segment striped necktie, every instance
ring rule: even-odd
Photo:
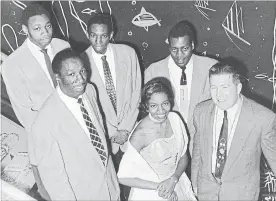
[[[79,98],[78,101],[79,105],[80,103],[80,108],[86,125],[88,130],[89,130],[91,141],[99,155],[104,165],[105,165],[106,159],[107,159],[107,155],[101,140],[99,135],[89,116],[88,112],[85,107],[83,103],[82,98]]]
[[[106,90],[115,111],[116,114],[117,112],[117,104],[115,87],[113,81],[111,73],[108,62],[107,63],[106,56],[102,56],[101,58],[102,60],[104,73],[105,79]]]

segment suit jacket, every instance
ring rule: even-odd
[[[34,150],[29,150],[30,160],[32,164],[37,166],[43,183],[52,201],[53,200],[117,200],[119,197],[119,186],[112,160],[108,152],[102,118],[97,105],[95,89],[89,83],[86,88],[86,92],[83,95],[88,101],[91,113],[93,117],[92,120],[100,136],[108,156],[107,164],[104,166],[100,157],[90,140],[76,119],[61,99],[56,91],[47,99],[38,114],[36,119],[33,124],[31,134],[28,142],[33,144]]]
[[[45,73],[36,59],[32,54],[27,45],[27,40],[23,44],[10,55],[8,57],[2,64],[2,74],[13,109],[18,119],[25,129],[30,130],[32,124],[40,108],[43,103],[49,96],[54,90],[48,78]],[[53,53],[55,54],[64,49],[70,47],[69,43],[59,39],[53,37],[51,44],[53,49]]]
[[[88,57],[92,73],[91,78],[91,82],[95,83],[99,93],[99,98],[106,120],[109,138],[116,135],[117,130],[126,130],[130,132],[134,126],[137,119],[138,113],[138,109],[140,97],[141,85],[141,74],[139,62],[136,54],[134,50],[130,47],[125,45],[119,44],[108,44],[111,46],[114,56],[115,61],[116,81],[117,112],[117,116],[113,107],[110,99],[106,91],[105,87],[104,82],[101,78],[98,70],[92,56],[92,47],[90,46],[85,52],[87,57]],[[112,152],[116,154],[119,149],[120,145],[116,143],[112,143]],[[125,148],[121,146],[123,152]]]
[[[209,91],[209,70],[217,61],[217,60],[203,56],[199,56],[194,54],[193,57],[194,58],[193,63],[193,73],[190,98],[190,101],[188,113],[188,118],[187,122],[188,132],[190,135],[190,143],[189,150],[191,154],[193,137],[190,133],[193,133],[192,118],[194,109],[197,103],[211,98]],[[145,77],[144,81],[145,83],[155,77],[165,77],[170,80],[171,80],[168,63],[170,56],[169,56],[162,60],[152,64],[146,69],[145,73]],[[176,103],[173,110],[180,111]],[[183,114],[180,115],[184,116]]]
[[[198,104],[194,112],[194,122],[196,130],[195,134],[193,155],[192,158],[192,183],[194,188],[197,189],[197,193],[199,200],[258,200],[259,193],[260,171],[260,160],[261,152],[263,152],[275,174],[276,172],[276,115],[271,111],[251,100],[244,97],[241,111],[235,131],[224,169],[220,180],[215,178],[212,173],[212,159],[213,127],[215,112],[215,104],[210,100]]]

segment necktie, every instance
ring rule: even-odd
[[[50,58],[48,54],[47,53],[47,49],[41,49],[40,51],[44,54],[44,58],[46,63],[47,68],[51,78],[54,85],[55,88],[57,86],[57,82],[54,75],[52,68],[52,66]]]
[[[217,149],[217,155],[215,172],[215,176],[218,178],[220,178],[222,174],[226,162],[227,152],[227,145],[228,129],[228,125],[227,112],[225,109],[224,114],[223,123],[222,125],[220,134]]]
[[[99,155],[104,165],[107,158],[107,155],[105,150],[98,133],[89,116],[88,112],[84,106],[82,99],[83,98],[79,98],[78,101],[79,105],[80,103],[80,108],[86,125],[89,131],[91,140],[92,143]]]
[[[103,67],[105,79],[105,82],[107,94],[108,94],[114,108],[115,112],[116,113],[117,113],[116,100],[116,93],[115,88],[112,77],[110,70],[109,65],[106,59],[106,56],[102,56],[101,58],[103,63]]]
[[[180,85],[187,85],[187,80],[185,71],[186,67],[185,65],[182,69],[182,72],[180,81]]]

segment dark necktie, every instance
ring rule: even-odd
[[[103,67],[105,79],[105,84],[107,93],[110,99],[115,111],[115,113],[117,113],[117,109],[116,104],[117,100],[116,99],[116,93],[115,88],[112,77],[108,62],[107,63],[106,56],[102,56],[101,58],[103,63]]]
[[[54,85],[55,88],[57,86],[57,82],[54,75],[52,68],[52,66],[50,58],[48,54],[47,53],[47,49],[41,49],[40,51],[44,54],[44,58],[46,63],[47,68],[51,78]]]
[[[99,155],[104,165],[107,158],[107,155],[105,150],[98,133],[89,116],[88,112],[84,106],[83,101],[82,103],[82,98],[79,98],[78,101],[79,105],[80,103],[80,108],[86,125],[89,131],[90,135],[91,141]]]
[[[228,129],[228,125],[227,112],[225,109],[224,114],[223,123],[221,129],[219,138],[218,142],[217,151],[217,155],[215,172],[215,176],[218,178],[220,178],[222,174],[226,162],[227,152],[227,147]]]
[[[186,67],[185,65],[183,68],[182,66],[182,72],[180,81],[180,85],[187,85],[187,80],[185,71]]]

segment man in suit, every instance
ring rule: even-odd
[[[57,54],[52,62],[54,72],[59,85],[56,89],[45,102],[39,112],[36,119],[33,124],[29,142],[33,144],[34,149],[30,149],[30,159],[31,163],[37,166],[43,183],[49,195],[51,200],[118,200],[120,193],[119,186],[114,166],[109,153],[105,137],[105,133],[102,118],[96,100],[96,92],[94,88],[91,84],[87,84],[87,72],[83,61],[75,52],[70,49],[65,49]]]
[[[129,133],[133,128],[138,116],[138,108],[140,96],[141,84],[141,76],[140,67],[137,56],[133,48],[122,44],[111,44],[110,41],[113,37],[113,26],[110,15],[100,13],[91,18],[87,24],[89,37],[91,45],[88,49],[85,50],[85,53],[88,58],[92,73],[91,80],[96,86],[98,90],[100,102],[106,119],[108,134],[111,141],[112,151],[114,155],[114,160],[116,168],[118,167],[120,161],[125,148],[124,145],[128,137]]]
[[[49,13],[40,4],[31,4],[23,11],[21,19],[23,31],[27,34],[27,38],[21,46],[10,55],[8,57],[2,64],[2,74],[13,109],[19,121],[29,134],[32,124],[43,103],[49,96],[53,92],[56,85],[56,81],[52,72],[51,65],[51,61],[55,55],[57,53],[63,49],[70,47],[69,43],[56,38],[52,38],[53,31]],[[34,175],[40,192],[43,198],[47,199],[47,193],[43,190],[36,167],[33,167]]]
[[[191,120],[194,108],[197,103],[210,98],[208,90],[209,86],[208,79],[208,69],[218,61],[207,57],[195,55],[194,52],[196,44],[196,33],[194,27],[190,22],[184,20],[177,23],[170,31],[168,37],[170,55],[164,59],[150,65],[145,71],[145,83],[155,77],[165,77],[169,79],[174,89],[175,97],[175,105],[173,109],[179,112],[186,122],[189,131],[191,134],[192,122]],[[193,136],[190,134],[190,140],[193,141]],[[190,148],[190,153],[192,149],[192,142]]]
[[[240,94],[242,87],[238,71],[233,66],[222,63],[217,63],[209,70],[210,88],[212,99],[199,103],[196,107],[194,113],[194,119],[195,133],[192,160],[192,183],[199,200],[258,200],[260,185],[260,158],[262,151],[275,174],[276,172],[276,115],[270,110]]]

